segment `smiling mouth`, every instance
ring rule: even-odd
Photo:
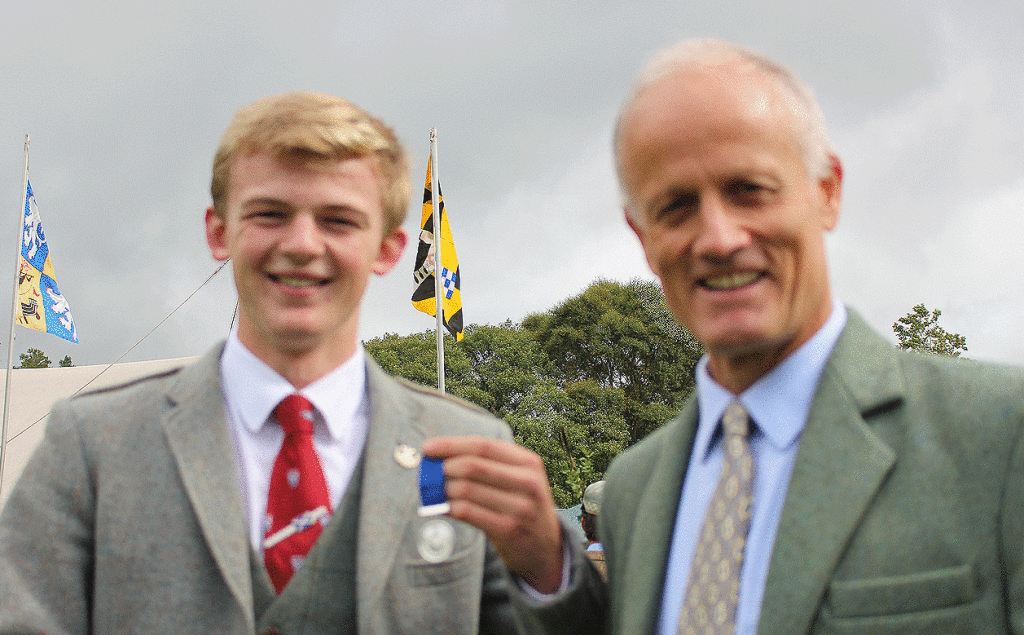
[[[705,278],[700,281],[700,285],[711,290],[718,291],[725,291],[734,290],[752,284],[763,275],[759,272],[738,272]]]
[[[276,283],[277,283],[296,288],[305,288],[317,286],[322,286],[328,284],[329,280],[325,279],[319,280],[307,278],[303,278],[284,276],[269,274],[270,279]]]

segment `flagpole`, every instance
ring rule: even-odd
[[[434,251],[434,290],[436,325],[438,388],[440,393],[445,394],[444,363],[443,320],[443,308],[441,274],[441,255],[442,237],[439,205],[438,200],[439,185],[436,134],[436,128],[432,127],[430,131],[430,157],[433,168],[431,172],[431,193]]]
[[[19,299],[18,299],[22,234],[24,223],[24,207],[27,194],[30,138],[28,132],[25,136],[23,181],[21,191],[21,204],[18,216],[19,223],[18,230],[18,247],[15,254],[14,283],[7,364],[2,422],[2,428],[0,428],[0,491],[2,491],[3,470],[6,456],[6,446],[8,434],[9,407],[13,360],[13,347],[16,317]]]

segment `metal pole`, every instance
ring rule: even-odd
[[[441,274],[441,259],[442,238],[439,203],[438,199],[439,187],[436,134],[436,128],[430,128],[430,158],[432,166],[431,177],[431,197],[434,240],[434,259],[435,305],[437,352],[438,389],[440,393],[445,394],[443,323],[443,308]]]
[[[25,136],[23,181],[21,191],[21,204],[18,216],[18,245],[15,255],[14,284],[10,330],[2,421],[2,428],[0,428],[0,491],[2,491],[3,469],[6,456],[6,448],[8,432],[10,393],[12,374],[15,325],[18,306],[18,299],[22,235],[24,223],[24,208],[28,203],[27,198],[30,138],[27,132]]]

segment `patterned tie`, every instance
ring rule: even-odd
[[[267,506],[267,530],[264,536],[264,562],[276,590],[280,593],[303,561],[329,519],[331,512],[327,485],[312,442],[314,426],[314,408],[309,400],[298,394],[292,394],[281,401],[273,412],[285,433],[285,437],[272,469]]]
[[[740,572],[750,518],[752,491],[753,462],[748,443],[749,416],[739,401],[732,401],[723,415],[722,461],[721,474],[705,516],[692,563],[689,580],[677,630],[677,635],[734,635]]]

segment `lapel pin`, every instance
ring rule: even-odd
[[[394,458],[397,463],[404,468],[409,469],[415,468],[419,465],[420,457],[418,450],[410,446],[403,444],[399,444],[394,451]]]

